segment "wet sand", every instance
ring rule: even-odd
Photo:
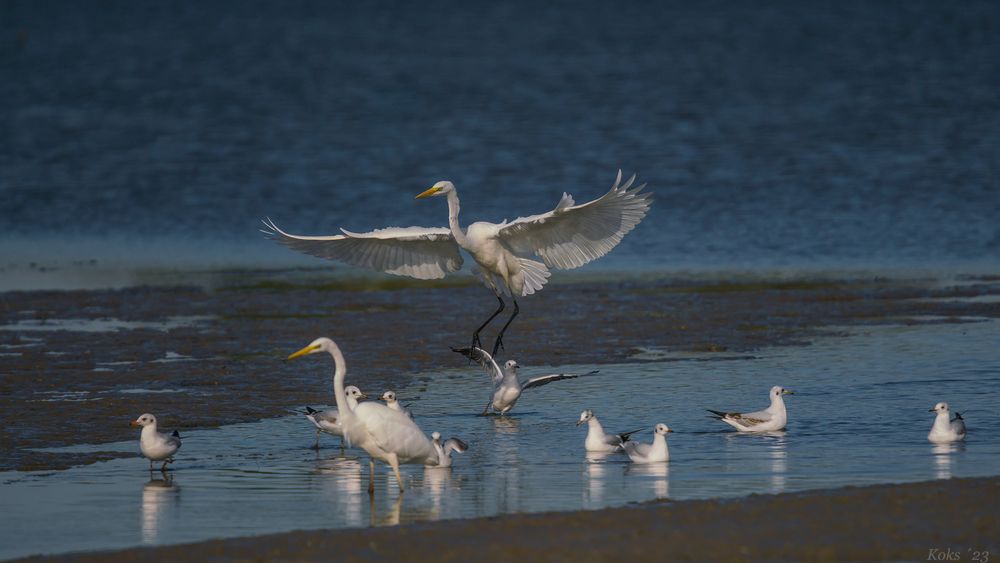
[[[951,561],[988,561],[1000,554],[1000,519],[996,518],[994,502],[1000,495],[1000,477],[944,480],[900,485],[882,485],[774,495],[753,495],[740,500],[660,502],[594,511],[518,515],[377,528],[296,532],[159,547],[29,559],[33,560],[96,561],[228,560],[249,561],[294,561],[317,560],[356,561],[468,561],[721,560],[797,560],[820,561],[872,560],[935,560],[932,556],[951,554]]]
[[[413,373],[464,364],[449,348],[467,344],[471,330],[492,311],[494,303],[482,287],[460,278],[439,283],[415,283],[395,278],[375,280],[335,279],[308,272],[227,272],[205,285],[77,291],[15,291],[0,293],[0,324],[25,328],[0,330],[0,367],[0,469],[53,470],[128,454],[38,452],[36,448],[137,439],[127,423],[143,412],[154,411],[167,429],[207,428],[287,414],[290,408],[332,403],[328,368],[282,361],[288,355],[322,334],[336,338],[346,352],[351,379],[375,390],[413,384]],[[978,298],[1000,294],[997,278],[969,278],[953,284],[934,280],[741,278],[736,281],[635,276],[627,279],[556,281],[541,294],[521,300],[521,314],[504,340],[521,365],[642,361],[648,348],[689,359],[716,352],[747,356],[770,345],[806,344],[817,334],[831,334],[830,326],[854,326],[896,322],[966,322],[969,317],[1000,317],[999,300],[948,301],[952,298]],[[32,331],[38,323],[58,323],[60,319],[75,319],[77,331]],[[104,326],[109,318],[132,324],[130,330],[80,330]],[[423,375],[418,392],[433,384],[433,376]]]

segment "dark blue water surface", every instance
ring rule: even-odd
[[[606,262],[668,268],[678,265],[951,264],[978,266],[1000,263],[1000,56],[1000,5],[994,2],[683,3],[655,2],[460,3],[325,2],[93,3],[5,0],[0,5],[0,245],[7,264],[52,256],[105,259],[122,252],[116,243],[144,241],[210,254],[213,248],[243,248],[248,262],[265,265],[288,254],[256,233],[259,218],[268,214],[291,232],[316,233],[390,225],[443,225],[447,216],[440,201],[414,202],[412,197],[439,179],[452,179],[463,197],[463,218],[497,220],[551,209],[565,190],[582,202],[608,189],[618,168],[639,173],[657,195],[651,214]],[[168,251],[161,260],[183,260]]]

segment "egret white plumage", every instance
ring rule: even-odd
[[[141,427],[140,442],[140,451],[150,462],[150,470],[153,470],[153,461],[163,461],[160,472],[166,472],[167,464],[173,462],[173,456],[181,446],[180,434],[176,430],[171,434],[159,432],[157,420],[155,416],[149,413],[144,413],[135,420],[130,422],[130,426]]]
[[[770,404],[766,409],[749,413],[727,412],[705,409],[714,414],[713,417],[730,425],[742,432],[767,432],[781,430],[787,425],[787,412],[783,399],[783,395],[790,395],[794,393],[780,386],[774,386],[769,390]]]
[[[584,445],[587,452],[600,452],[609,453],[619,451],[622,449],[624,443],[628,441],[630,436],[640,430],[635,430],[618,434],[606,434],[597,418],[594,414],[592,410],[588,409],[582,412],[576,426],[586,423],[588,424],[588,431],[586,436]]]
[[[401,493],[405,488],[399,471],[399,464],[438,465],[439,456],[431,441],[409,417],[377,402],[361,402],[352,410],[349,406],[344,385],[346,363],[343,354],[335,342],[322,336],[300,350],[288,356],[288,360],[320,352],[329,352],[335,366],[333,386],[343,434],[348,444],[362,448],[371,456],[370,463],[369,493],[374,493],[374,459],[392,466]]]
[[[341,449],[344,449],[343,432],[340,422],[340,417],[338,409],[330,409],[318,411],[306,405],[306,418],[317,428],[316,441],[314,449],[319,449],[319,440],[321,432],[341,437]],[[355,386],[346,386],[345,391],[349,408],[353,411],[360,400],[368,398],[360,389]]]
[[[464,453],[468,448],[467,444],[457,438],[450,438],[442,443],[440,433],[436,431],[432,433],[432,442],[438,454],[439,460],[437,467],[445,468],[450,467],[452,463],[451,452]]]
[[[572,197],[566,192],[552,211],[500,223],[474,222],[463,230],[459,223],[460,204],[455,186],[449,181],[441,181],[415,197],[446,196],[449,213],[449,227],[391,227],[358,234],[342,229],[342,234],[325,236],[302,236],[286,233],[267,217],[264,232],[285,246],[307,254],[391,274],[423,279],[437,279],[460,269],[463,262],[459,249],[467,250],[478,266],[478,273],[500,302],[498,308],[473,334],[472,347],[481,347],[479,333],[505,309],[504,294],[510,295],[515,309],[497,336],[492,355],[501,347],[504,332],[519,312],[517,298],[530,295],[542,288],[550,275],[549,268],[568,269],[577,268],[610,252],[644,217],[650,205],[649,192],[641,192],[645,184],[632,188],[635,174],[623,184],[620,170],[610,190],[602,197],[578,206]]]
[[[955,412],[955,419],[951,418],[950,408],[946,402],[940,402],[928,411],[937,413],[936,417],[928,436],[928,441],[940,443],[960,441],[966,437],[966,429],[964,421],[960,413]]]
[[[651,444],[640,443],[632,441],[624,442],[623,449],[633,463],[648,463],[665,462],[669,460],[669,452],[666,440],[666,434],[673,432],[667,425],[660,423],[654,427],[654,438]]]
[[[384,401],[387,407],[396,411],[401,412],[412,419],[412,413],[398,402],[396,395],[393,390],[387,390],[377,399]]]
[[[514,406],[524,390],[545,385],[555,381],[580,377],[581,374],[570,374],[562,373],[533,377],[522,384],[517,375],[517,371],[520,367],[515,360],[507,360],[502,370],[496,363],[492,356],[480,347],[453,349],[478,363],[490,378],[493,386],[493,393],[482,414],[487,414],[491,409],[503,415],[510,411]],[[598,373],[597,369],[582,375],[590,375]]]

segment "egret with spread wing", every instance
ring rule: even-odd
[[[473,334],[472,347],[481,347],[479,333],[505,309],[504,293],[512,298],[514,311],[498,334],[493,347],[494,357],[501,346],[504,333],[519,312],[517,299],[541,290],[550,275],[549,268],[570,269],[582,266],[610,252],[644,217],[650,207],[649,192],[641,191],[645,184],[633,188],[635,175],[623,183],[620,169],[615,182],[606,195],[578,206],[566,192],[552,211],[500,223],[475,222],[463,230],[459,223],[459,201],[456,189],[450,181],[441,181],[415,197],[445,196],[447,200],[450,226],[433,228],[417,227],[379,229],[366,233],[356,233],[341,229],[342,234],[326,236],[301,236],[288,234],[269,219],[264,219],[264,232],[285,246],[304,253],[382,272],[421,279],[437,279],[460,269],[463,262],[459,249],[465,249],[477,263],[480,277],[500,302],[498,308]]]
[[[493,387],[493,395],[481,414],[487,415],[491,409],[503,415],[509,412],[514,406],[524,390],[545,385],[558,380],[577,378],[581,374],[555,374],[533,377],[522,384],[517,375],[517,371],[520,367],[515,360],[508,360],[501,369],[490,354],[480,348],[475,348],[454,349],[454,351],[462,354],[480,364],[491,379]],[[590,375],[598,373],[597,369],[582,375]]]

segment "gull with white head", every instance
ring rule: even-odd
[[[387,407],[395,411],[400,412],[411,418],[412,418],[412,414],[410,410],[402,406],[398,401],[395,392],[391,390],[388,390],[383,393],[378,399],[385,402]]]
[[[641,443],[630,441],[624,443],[623,448],[625,452],[633,463],[652,463],[665,462],[669,461],[669,452],[666,440],[666,435],[672,431],[667,425],[660,423],[654,427],[654,438],[652,444]]]
[[[552,374],[530,378],[522,384],[518,377],[517,372],[520,367],[516,361],[508,360],[501,369],[490,354],[481,348],[473,348],[453,349],[478,363],[490,378],[493,386],[493,393],[482,414],[487,415],[491,409],[503,415],[507,414],[514,406],[524,390],[545,385],[555,381],[580,377],[581,374],[568,374],[564,373]],[[598,373],[597,369],[582,375],[590,375]]]
[[[594,414],[592,410],[588,409],[582,412],[576,426],[586,423],[588,424],[588,431],[584,443],[586,452],[601,452],[610,453],[622,450],[624,444],[629,440],[630,436],[640,430],[635,430],[618,434],[606,434],[597,418]]]
[[[340,421],[340,415],[338,409],[330,409],[318,411],[306,405],[306,411],[305,416],[317,429],[314,449],[319,449],[319,440],[321,432],[341,437],[340,448],[344,449],[343,431]],[[368,397],[355,386],[346,386],[345,391],[349,408],[353,411],[359,401]]]
[[[463,453],[468,450],[467,444],[457,438],[450,438],[442,443],[440,433],[435,431],[431,434],[434,447],[438,454],[439,461],[437,465],[432,467],[449,468],[452,464],[451,452]]]
[[[705,409],[714,414],[712,418],[720,420],[742,432],[767,432],[781,430],[787,425],[787,413],[783,398],[784,395],[790,395],[794,393],[780,386],[773,386],[769,391],[770,404],[766,409],[747,413],[717,411],[710,409]]]
[[[160,471],[166,473],[167,464],[173,462],[173,456],[181,446],[180,434],[176,431],[170,434],[158,431],[157,420],[155,416],[146,412],[130,423],[131,426],[143,428],[140,435],[140,451],[150,462],[150,470],[152,471],[154,461],[164,461]]]
[[[635,175],[623,183],[621,170],[610,190],[601,197],[579,206],[566,192],[552,211],[500,223],[474,222],[464,229],[459,224],[460,205],[456,188],[451,181],[439,181],[415,198],[446,197],[449,211],[448,227],[415,227],[378,229],[367,233],[356,233],[341,229],[342,234],[326,236],[300,236],[283,232],[271,219],[265,219],[263,232],[289,248],[321,258],[335,260],[381,272],[421,279],[437,279],[460,269],[463,263],[460,248],[469,253],[477,264],[480,278],[499,300],[499,307],[473,334],[471,347],[481,347],[479,333],[505,309],[504,293],[510,296],[514,306],[513,313],[496,337],[492,355],[501,347],[504,333],[519,312],[517,298],[542,290],[550,275],[549,268],[568,269],[577,268],[607,254],[644,218],[651,204],[649,193],[641,191],[646,184],[633,188]]]
[[[951,418],[949,407],[946,402],[939,402],[928,412],[937,412],[936,418],[928,435],[928,440],[932,442],[939,443],[954,442],[964,440],[966,433],[966,429],[964,421],[960,413],[955,412],[955,417]]]

